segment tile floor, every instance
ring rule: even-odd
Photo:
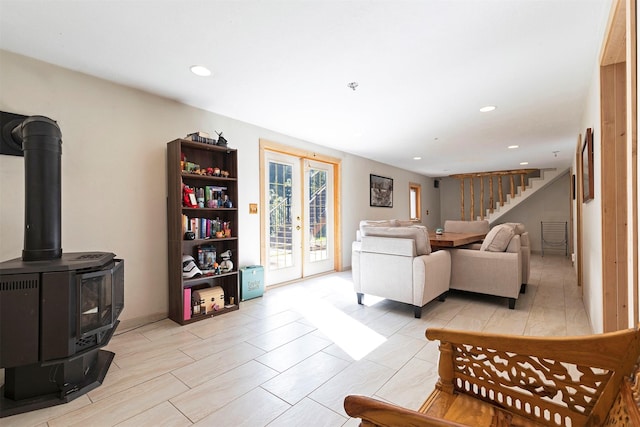
[[[415,319],[410,306],[365,296],[365,306],[359,306],[352,288],[350,271],[317,277],[296,284],[270,290],[262,297],[242,303],[239,311],[182,327],[167,319],[119,334],[113,338],[108,348],[117,354],[102,386],[67,404],[1,419],[1,426],[244,426],[358,426],[359,420],[348,418],[341,405],[347,394],[369,395],[416,410],[432,389],[437,377],[437,343],[427,341],[423,334],[428,326],[529,335],[578,335],[591,333],[573,270],[568,259],[561,257],[533,255],[530,285],[517,302],[515,310],[508,310],[506,299],[459,293],[451,294],[445,302],[432,301],[423,310],[422,319]]]

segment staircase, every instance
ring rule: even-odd
[[[567,169],[559,170],[551,169],[525,169],[501,171],[480,172],[452,175],[450,177],[460,180],[460,209],[461,219],[465,221],[467,214],[465,209],[469,208],[468,215],[469,220],[473,219],[488,220],[490,224],[495,223],[498,219],[534,194],[539,190],[545,187],[566,173]],[[469,201],[465,200],[467,193],[465,189],[466,181],[468,185]],[[504,191],[503,180],[505,180],[509,191]],[[479,197],[475,197],[475,190],[479,186]],[[478,210],[475,205],[478,200],[480,206]],[[487,198],[485,196],[485,188],[488,188]],[[489,207],[484,209],[486,201]]]
[[[513,198],[508,194],[504,203],[501,207],[498,202],[492,213],[487,208],[485,218],[492,224],[505,214],[526,200],[539,190],[547,186],[553,182],[559,177],[564,175],[568,169],[559,170],[554,168],[555,169],[540,169],[540,177],[529,178],[524,192],[519,186]]]

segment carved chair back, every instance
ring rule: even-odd
[[[627,404],[629,399],[638,399],[640,373],[631,379],[628,374],[637,370],[637,361],[640,354],[640,336],[638,331],[633,329],[611,333],[578,337],[528,337],[475,333],[438,329],[428,329],[426,335],[429,340],[440,340],[439,380],[436,388],[445,393],[463,393],[491,403],[540,424],[568,427],[614,425],[640,425],[627,423],[617,423],[616,416],[620,419],[635,416],[629,412],[639,413],[636,403],[631,409]]]

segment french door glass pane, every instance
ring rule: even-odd
[[[293,264],[292,249],[293,249],[292,238],[291,192],[292,188],[292,165],[274,162],[269,162],[269,228],[270,232],[269,245],[269,258],[270,270],[275,270],[292,266]]]
[[[327,172],[323,170],[319,170],[311,168],[309,171],[309,180],[308,184],[309,192],[309,210],[308,214],[309,222],[309,258],[310,262],[325,260],[328,258],[327,243],[327,229],[326,225],[327,217]]]

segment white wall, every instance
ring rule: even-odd
[[[567,222],[569,228],[570,220],[570,212],[572,200],[571,195],[571,182],[570,174],[568,171],[550,184],[537,192],[528,198],[498,219],[496,223],[515,222],[523,223],[529,234],[532,252],[541,252],[541,221]],[[557,249],[551,249],[547,246],[545,249],[545,254],[565,254]]]
[[[422,212],[422,224],[430,228],[436,228],[440,218],[440,205],[439,190],[434,188],[433,179],[410,172],[398,169],[388,165],[371,161],[363,162],[358,160],[359,158],[351,156],[343,161],[343,169],[353,178],[342,180],[345,184],[343,188],[343,203],[350,203],[355,209],[343,209],[343,223],[355,225],[350,229],[343,227],[345,241],[350,249],[358,224],[361,219],[377,220],[382,219],[409,219],[409,182],[421,184]],[[369,174],[393,178],[394,191],[393,196],[393,208],[371,207],[369,197]],[[429,215],[425,214],[429,209]]]
[[[588,96],[581,122],[581,128],[576,131],[583,139],[587,128],[593,128],[594,154],[594,181],[595,199],[582,204],[582,234],[583,298],[586,310],[594,333],[599,333],[603,331],[602,257],[601,196],[601,155],[600,82],[599,63],[594,63],[594,72],[591,82]],[[573,170],[578,170],[574,159]],[[573,218],[577,218],[575,210]],[[577,245],[574,237],[574,247]]]
[[[351,244],[360,218],[407,218],[409,214],[408,187],[410,181],[422,184],[423,208],[439,213],[439,201],[432,179],[338,151],[321,147],[262,128],[184,105],[180,103],[0,50],[0,110],[18,114],[47,116],[57,121],[63,135],[62,178],[62,246],[64,252],[91,251],[110,251],[125,259],[125,309],[121,317],[123,325],[165,317],[168,310],[166,223],[166,143],[196,130],[223,131],[231,147],[237,148],[240,166],[238,207],[240,219],[240,266],[260,263],[259,242],[259,215],[248,215],[248,204],[259,202],[259,138],[265,139],[342,159],[342,261],[344,268],[351,265]],[[0,155],[0,261],[19,257],[23,248],[24,207],[24,163],[22,157]],[[394,178],[394,207],[390,209],[369,207],[369,172]],[[423,217],[426,224],[440,222],[437,216]]]

